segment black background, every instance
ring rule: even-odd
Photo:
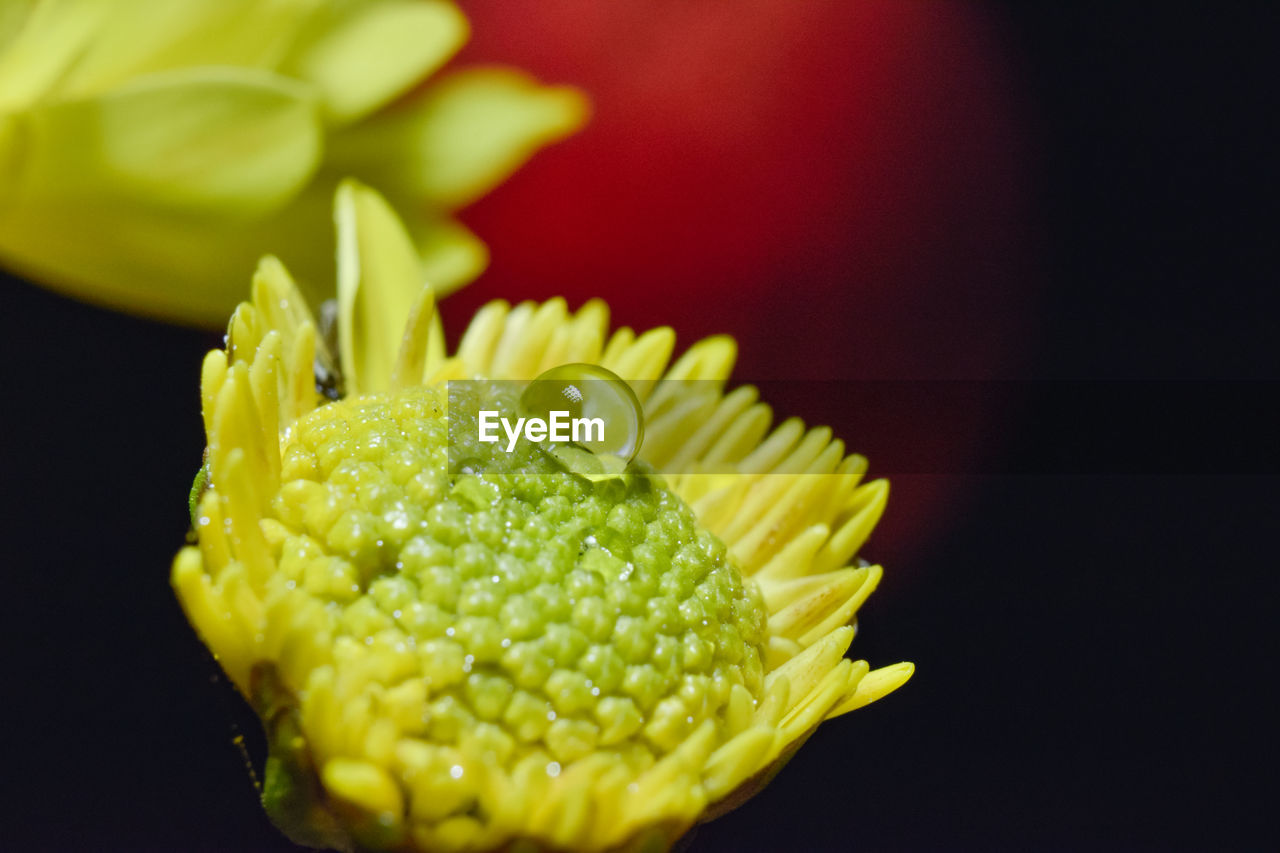
[[[1026,379],[1131,380],[1134,394],[1101,416],[1072,413],[1050,394],[1032,394],[1008,416],[1008,442],[985,474],[965,476],[954,520],[895,573],[894,554],[873,553],[891,569],[863,614],[855,652],[875,663],[914,659],[919,673],[899,694],[821,729],[770,788],[741,810],[699,830],[692,849],[1265,849],[1276,844],[1275,650],[1277,475],[1275,419],[1266,407],[1277,397],[1274,200],[1272,41],[1262,15],[1239,3],[1192,11],[1171,4],[1094,3],[1005,4],[1006,33],[1033,104],[1038,166],[1036,267],[1045,293]],[[254,724],[187,626],[167,584],[168,565],[186,527],[185,497],[202,445],[197,388],[200,358],[219,337],[114,315],[6,279],[2,307],[4,558],[3,630],[5,838],[7,849],[288,850],[258,809],[233,737],[242,732],[256,749]],[[1117,441],[1144,442],[1141,471],[1118,465]],[[1164,380],[1157,405],[1146,404],[1150,379]]]

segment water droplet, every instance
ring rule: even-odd
[[[569,421],[564,428],[568,435],[568,441],[547,441],[545,448],[564,468],[590,479],[605,479],[619,475],[636,455],[643,441],[643,408],[629,384],[612,372],[598,365],[574,363],[560,366],[542,373],[527,386],[520,399],[520,413],[527,417],[549,419],[551,412],[565,412]]]
[[[546,764],[546,771],[547,775],[554,778],[560,774],[561,766],[558,762],[553,761]]]
[[[454,779],[460,779],[464,773],[464,768],[460,765],[454,765],[449,769],[450,776]]]

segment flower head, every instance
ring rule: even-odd
[[[320,300],[332,279],[332,252],[316,250],[338,181],[350,175],[382,188],[408,226],[424,274],[444,293],[474,278],[488,260],[484,245],[447,213],[486,192],[539,147],[576,129],[585,117],[584,99],[574,90],[542,87],[518,71],[492,68],[460,69],[428,88],[418,85],[456,51],[468,35],[466,18],[447,0],[49,0],[38,3],[4,3],[0,17],[0,263],[51,286],[96,302],[186,322],[221,323],[240,298],[243,279],[268,249],[282,256],[312,299]]]
[[[268,258],[230,324],[226,349],[210,352],[202,369],[208,476],[192,498],[197,543],[178,553],[171,578],[190,620],[266,723],[270,750],[263,799],[277,824],[299,842],[344,848],[440,850],[549,849],[565,850],[664,849],[695,823],[730,808],[762,786],[820,722],[876,700],[910,677],[909,663],[878,669],[845,658],[856,611],[880,578],[879,566],[851,564],[885,505],[886,483],[860,481],[867,465],[824,428],[808,430],[794,418],[771,429],[771,412],[749,387],[723,391],[736,351],[730,338],[703,339],[669,365],[675,339],[671,329],[608,332],[607,307],[595,300],[572,314],[561,300],[515,306],[492,302],[475,317],[454,354],[446,354],[430,287],[423,288],[408,236],[378,194],[350,182],[338,192],[339,262],[336,353],[328,347],[281,263]],[[567,362],[599,365],[629,381],[646,417],[640,464],[617,476],[581,477],[536,444],[511,457],[482,447],[461,471],[448,463],[449,419],[458,417],[444,383],[461,379],[500,409],[515,406],[500,382],[529,379]]]

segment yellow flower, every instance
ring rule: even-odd
[[[336,182],[349,175],[381,188],[408,225],[424,276],[443,294],[472,279],[488,262],[484,244],[447,214],[486,192],[541,146],[575,130],[585,118],[585,100],[573,89],[541,87],[520,72],[494,68],[461,69],[426,89],[418,86],[467,39],[467,21],[448,0],[46,0],[0,3],[0,263],[63,292],[106,305],[184,322],[220,324],[242,296],[243,282],[261,256],[271,250],[287,261],[307,295],[319,300],[333,280],[331,252],[313,242],[325,234]]]
[[[478,312],[453,355],[446,353],[430,287],[422,288],[410,240],[387,203],[366,187],[347,182],[336,195],[339,242],[337,353],[329,351],[282,264],[268,257],[231,321],[226,349],[208,353],[201,378],[208,472],[192,494],[197,543],[177,554],[171,579],[189,619],[266,723],[270,748],[263,800],[276,823],[299,842],[344,848],[440,851],[665,849],[694,824],[727,810],[760,788],[819,723],[881,698],[911,676],[910,663],[878,669],[845,658],[856,611],[882,576],[880,566],[856,564],[855,555],[884,509],[887,484],[860,481],[867,465],[824,428],[808,430],[795,418],[771,428],[771,411],[749,386],[724,392],[736,345],[724,336],[699,341],[669,365],[675,339],[671,329],[608,331],[607,308],[594,300],[572,314],[558,298],[540,305],[492,303]],[[518,468],[449,468],[447,379],[496,388],[498,380],[526,380],[566,362],[600,365],[631,382],[646,414],[640,472],[592,480],[567,472],[538,446],[526,447]]]

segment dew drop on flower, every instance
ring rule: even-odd
[[[567,412],[570,419],[600,420],[604,429],[593,432],[591,427],[584,427],[569,444],[551,444],[551,455],[568,469],[584,476],[612,476],[620,473],[639,451],[644,435],[641,404],[628,383],[607,369],[594,364],[574,363],[550,369],[532,380],[520,397],[521,416],[548,419],[552,411]]]

